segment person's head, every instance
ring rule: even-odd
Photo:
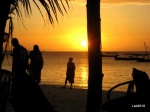
[[[18,46],[19,44],[18,39],[17,38],[13,38],[11,42],[14,47]]]
[[[70,56],[69,61],[72,62],[73,60],[72,56],[71,58]]]
[[[33,50],[35,51],[39,51],[39,49],[38,45],[34,45]]]

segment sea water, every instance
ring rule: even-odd
[[[42,52],[43,57],[44,61],[44,65],[42,71],[41,82],[42,84],[59,85],[63,86],[65,81],[67,64],[68,60],[69,57],[73,57],[74,60],[72,61],[74,62],[76,67],[75,74],[75,81],[73,85],[74,86],[81,88],[85,88],[86,89],[88,85],[88,57],[87,52]],[[121,60],[123,61],[116,60],[112,57],[103,57],[102,60],[102,71],[104,75],[103,80],[103,90],[107,90],[116,85],[117,84],[127,81],[132,80],[132,71],[133,67],[146,72],[149,76],[150,78],[150,62],[138,62],[134,60],[126,61]],[[11,70],[12,58],[12,57],[8,55],[8,56],[5,57],[2,67],[4,69]],[[126,87],[121,87],[123,88],[119,88],[120,91],[125,91]],[[69,84],[68,82],[68,86],[70,86]]]

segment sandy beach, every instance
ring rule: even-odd
[[[86,105],[87,93],[87,89],[85,89],[74,87],[73,89],[69,89],[69,85],[66,89],[60,88],[63,86],[61,85],[46,85],[40,84],[40,86],[41,88],[48,100],[51,104],[55,111],[62,112],[85,112]],[[107,96],[107,91],[103,91],[102,96],[103,94],[102,99],[102,103],[106,102],[107,101],[106,94]],[[113,92],[113,94],[111,98],[114,98],[124,94],[123,92]],[[14,112],[14,111],[10,104],[8,104],[7,108],[7,112]]]
[[[60,86],[44,85],[40,85],[44,93],[55,110],[59,112],[85,112],[86,107],[87,93],[87,89],[85,89],[74,87],[73,89],[69,89],[69,85],[66,89],[61,88],[62,86],[58,85]],[[112,98],[118,97],[120,96],[125,94],[122,92],[113,92],[111,99]],[[107,92],[108,91],[103,91],[102,94],[102,103],[103,103],[107,101],[107,96],[106,98]]]

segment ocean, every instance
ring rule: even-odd
[[[42,70],[41,82],[42,84],[59,85],[64,85],[66,73],[66,69],[68,60],[69,57],[73,57],[74,60],[72,61],[74,62],[76,67],[75,74],[75,83],[72,85],[79,88],[87,89],[88,84],[88,57],[87,52],[42,52],[43,57],[44,61],[44,66]],[[108,90],[112,87],[119,83],[121,83],[127,81],[132,80],[132,71],[133,67],[146,72],[149,76],[150,78],[150,62],[138,62],[133,60],[127,61],[122,61],[116,60],[112,57],[103,57],[102,60],[102,71],[104,75],[103,80],[103,90]],[[11,65],[12,61],[11,56],[7,55],[9,56],[5,57],[2,67],[4,69],[11,70]],[[126,86],[122,86],[124,87],[118,88],[119,91],[126,91]],[[71,84],[67,83],[68,86],[71,86],[69,85]]]

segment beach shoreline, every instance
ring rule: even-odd
[[[63,89],[62,86],[64,85],[51,85],[42,84],[38,85],[40,86],[43,92],[48,100],[51,104],[55,111],[62,112],[85,112],[86,108],[87,94],[87,89],[83,89],[78,87],[73,87],[73,89],[69,89],[69,87],[68,85],[66,89]],[[104,91],[103,89],[102,96],[102,104],[107,101],[107,91]],[[113,93],[111,98],[114,98],[124,94],[124,92],[115,92]],[[13,108],[12,108],[9,103],[8,107],[7,112],[14,112]]]
[[[85,112],[86,107],[87,95],[87,89],[83,89],[78,87],[73,87],[73,89],[69,89],[69,87],[68,85],[66,89],[63,89],[61,85],[40,85],[40,86],[48,100],[51,104],[54,109],[55,110],[59,112]],[[112,99],[121,96],[126,95],[124,94],[126,93],[122,92],[115,91],[111,96]],[[107,91],[104,91],[103,89],[102,94],[102,104],[106,102],[107,100]]]

